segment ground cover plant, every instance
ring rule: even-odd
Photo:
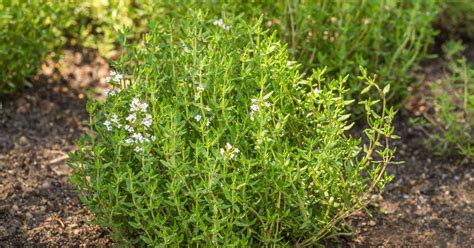
[[[61,47],[65,42],[61,32],[61,27],[66,27],[69,22],[69,17],[66,13],[68,4],[57,1],[33,0],[27,1],[13,1],[0,1],[0,28],[2,31],[0,34],[0,94],[11,93],[29,82],[29,81],[38,71],[45,58],[54,51]]]
[[[110,230],[113,238],[123,245],[233,245],[237,246],[298,244],[313,245],[323,238],[337,233],[344,218],[367,203],[367,193],[380,189],[391,179],[384,172],[395,152],[388,143],[393,136],[392,119],[395,112],[387,107],[385,97],[390,87],[380,88],[363,68],[360,80],[367,84],[363,92],[377,91],[380,99],[363,101],[369,126],[364,132],[368,141],[365,145],[347,133],[351,126],[347,106],[354,103],[344,98],[348,77],[327,78],[323,69],[316,70],[306,79],[299,71],[299,64],[289,60],[287,48],[259,24],[248,24],[242,20],[212,19],[198,12],[191,16],[168,24],[165,29],[160,25],[152,26],[143,46],[128,46],[116,66],[119,72],[112,73],[108,80],[114,85],[105,102],[91,101],[88,105],[92,132],[83,138],[76,152],[70,154],[70,164],[74,171],[72,181],[83,192],[82,200],[96,216],[97,223]],[[372,110],[380,104],[381,113]]]
[[[418,119],[419,123],[429,136],[427,143],[433,148],[435,152],[442,155],[459,154],[464,156],[469,159],[474,158],[474,87],[474,68],[472,64],[467,62],[465,57],[462,54],[466,48],[461,42],[451,41],[444,45],[443,50],[447,65],[445,69],[445,76],[431,85],[432,96],[428,99],[434,104],[433,112],[425,114],[425,121]]]

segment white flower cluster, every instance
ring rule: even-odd
[[[105,79],[107,83],[113,82],[118,83],[123,79],[123,76],[120,74],[114,71],[111,71],[109,76]]]
[[[146,113],[148,106],[148,104],[146,103],[141,103],[138,98],[134,98],[131,103],[130,106],[130,111],[133,112],[141,112]]]
[[[116,114],[114,114],[112,115],[110,120],[106,120],[104,123],[105,126],[107,131],[112,131],[112,124],[114,124],[117,128],[121,128],[122,126],[123,125],[119,122],[118,117]]]
[[[197,122],[199,122],[202,118],[203,117],[199,114],[194,117]]]
[[[106,97],[110,96],[114,96],[121,91],[120,88],[117,88],[113,90],[107,89],[104,90],[104,94]]]
[[[202,120],[202,116],[199,114],[198,114],[193,118],[197,121],[195,122],[200,122]],[[206,126],[209,127],[211,123],[209,119],[207,119],[206,122]]]
[[[217,26],[221,28],[225,31],[226,31],[230,30],[230,26],[225,24],[224,23],[222,19],[217,19],[213,21],[213,25]]]
[[[253,98],[252,100],[251,98],[250,114],[250,118],[253,122],[254,118],[254,114],[259,111],[260,111],[261,107],[262,106],[266,107],[270,107],[270,104],[268,102],[264,101],[261,102],[257,99]]]
[[[148,104],[140,102],[140,99],[134,98],[130,104],[130,111],[129,115],[125,119],[125,124],[122,124],[119,120],[117,114],[113,113],[110,119],[111,120],[107,120],[103,123],[107,131],[112,131],[114,126],[119,129],[123,126],[125,131],[130,135],[125,141],[125,144],[135,146],[134,151],[139,152],[143,151],[142,144],[147,143],[151,141],[155,141],[157,137],[151,135],[147,132],[153,123],[151,114],[147,113]],[[144,134],[136,131],[141,129],[144,130]]]
[[[111,71],[109,76],[105,78],[106,82],[109,83],[113,82],[114,83],[120,83],[120,82],[123,78],[124,77],[120,74],[114,71]],[[114,96],[122,90],[120,88],[116,88],[113,90],[107,89],[103,92],[106,97],[110,96]]]
[[[240,150],[236,147],[232,146],[230,143],[226,143],[225,147],[220,149],[220,153],[226,158],[232,159],[235,158],[238,153],[240,153]]]

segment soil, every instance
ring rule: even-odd
[[[88,118],[85,108],[86,95],[98,96],[91,89],[102,91],[106,82],[101,81],[108,73],[108,65],[105,60],[98,57],[91,51],[83,51],[66,50],[58,64],[50,61],[43,65],[42,72],[33,79],[33,86],[1,100],[3,107],[0,108],[0,247],[65,247],[89,245],[98,246],[105,246],[111,243],[106,231],[87,223],[92,217],[81,204],[73,187],[67,180],[71,171],[66,162],[68,152],[74,149],[74,142],[85,129],[85,122]]]
[[[50,61],[43,66],[42,71],[33,81],[33,86],[1,100],[0,117],[0,247],[74,247],[91,246],[108,247],[113,245],[106,230],[91,224],[92,216],[83,206],[68,179],[71,172],[66,163],[67,152],[74,150],[74,141],[85,131],[88,118],[85,108],[85,96],[99,97],[106,86],[104,79],[109,70],[108,64],[92,51],[70,49],[64,51],[63,59],[57,63]],[[409,124],[409,119],[431,107],[416,95],[406,104],[406,109],[397,120],[396,127],[401,139],[394,143],[399,149],[398,158],[403,164],[390,166],[388,171],[396,177],[368,208],[348,220],[354,227],[353,236],[340,238],[339,246],[421,246],[468,247],[474,244],[474,176],[474,165],[459,158],[435,158],[423,143],[426,134]],[[435,80],[439,61],[425,67],[426,83]]]
[[[445,77],[443,67],[444,61],[440,58],[425,62],[419,79],[421,83],[405,104],[395,123],[396,132],[401,138],[395,141],[394,146],[398,148],[397,160],[404,163],[397,165],[392,165],[387,169],[388,173],[395,176],[394,180],[386,186],[385,191],[382,195],[373,195],[375,201],[363,212],[357,214],[348,221],[354,226],[354,235],[343,242],[349,246],[416,247],[472,247],[474,240],[474,161],[468,161],[460,157],[444,157],[434,154],[425,141],[427,137],[426,130],[410,124],[412,120],[434,111],[434,107],[427,96],[433,95],[430,91],[430,84],[437,83]],[[472,60],[472,54],[467,54],[468,59]]]

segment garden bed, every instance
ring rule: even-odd
[[[58,64],[49,62],[44,65],[41,74],[35,78],[32,88],[22,90],[2,100],[0,116],[0,246],[12,247],[35,246],[75,246],[84,245],[107,246],[112,245],[106,231],[86,222],[93,217],[83,206],[68,179],[71,171],[66,162],[68,152],[74,150],[74,142],[86,128],[88,118],[85,108],[86,94],[98,98],[106,86],[104,79],[109,70],[108,64],[92,51],[65,50],[63,58]],[[410,116],[401,113],[395,125],[401,138],[397,141],[398,159],[405,164],[390,166],[389,172],[396,177],[387,187],[385,193],[378,197],[368,209],[372,216],[361,212],[349,220],[355,227],[354,236],[339,239],[342,244],[359,246],[380,244],[405,245],[468,246],[473,243],[474,211],[473,207],[474,169],[472,165],[457,159],[441,159],[434,157],[423,146],[424,133],[409,124]],[[427,66],[425,70],[428,80],[435,78],[437,68],[435,63]],[[416,100],[410,106],[417,105]]]

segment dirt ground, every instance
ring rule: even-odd
[[[66,163],[67,152],[74,150],[74,142],[86,128],[87,116],[85,109],[85,95],[98,97],[106,86],[104,80],[109,68],[106,62],[89,51],[65,50],[62,61],[44,65],[41,74],[35,78],[32,88],[25,89],[1,101],[0,116],[0,247],[52,247],[113,246],[106,231],[87,222],[93,217],[81,204],[73,187],[68,181],[70,170]],[[398,159],[406,163],[390,167],[388,172],[395,175],[394,181],[387,186],[386,192],[376,199],[366,212],[360,212],[348,221],[354,226],[354,236],[342,238],[338,246],[411,246],[470,247],[474,242],[474,165],[459,159],[441,159],[433,156],[423,144],[424,133],[407,123],[411,115],[401,114],[395,126],[402,138],[395,143],[400,151]],[[436,66],[426,66],[425,75],[435,74]],[[414,107],[408,104],[408,109],[420,109],[419,102],[415,97]],[[427,81],[433,80],[428,76]]]
[[[68,181],[68,176],[71,171],[66,162],[68,152],[74,149],[74,142],[82,133],[88,118],[85,108],[86,94],[97,95],[90,89],[95,88],[102,92],[106,82],[99,80],[108,74],[108,66],[105,60],[97,57],[92,52],[67,50],[58,64],[48,63],[43,66],[42,74],[35,78],[33,87],[19,92],[6,99],[2,99],[3,105],[0,115],[0,247],[66,247],[87,245],[104,246],[111,244],[106,231],[86,223],[92,216],[82,206],[74,189]]]

